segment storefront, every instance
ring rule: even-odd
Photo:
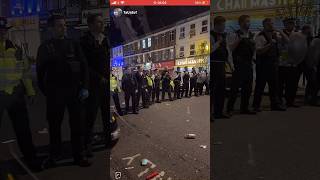
[[[156,69],[160,70],[160,72],[164,70],[166,67],[171,74],[174,70],[175,62],[174,60],[169,60],[171,61],[166,61],[162,62],[152,63],[152,69]]]
[[[199,56],[184,58],[180,58],[175,60],[175,68],[173,68],[177,71],[184,71],[184,68],[187,67],[189,72],[191,72],[193,67],[194,69],[195,67],[196,71],[197,71],[201,70],[199,71],[205,70],[209,71],[210,64],[209,63],[209,58],[211,58],[207,55],[203,56]]]

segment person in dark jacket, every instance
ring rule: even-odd
[[[181,85],[180,87],[181,83],[181,74],[178,70],[176,73],[177,73],[176,77],[174,79],[174,99],[181,99],[180,95],[180,91]]]
[[[129,103],[131,97],[132,103],[132,113],[134,114],[138,114],[136,104],[136,94],[138,86],[138,82],[137,82],[135,74],[129,69],[127,69],[124,74],[122,80],[122,90],[124,91],[125,95],[125,114],[127,114],[129,110]]]
[[[197,87],[197,81],[198,75],[194,67],[192,70],[192,71],[190,79],[190,84],[189,97],[193,96],[192,95],[193,90],[194,91],[194,95],[197,96],[198,96]]]
[[[182,98],[184,93],[185,93],[185,97],[188,97],[189,87],[190,83],[189,85],[190,79],[190,75],[188,71],[187,72],[187,68],[186,67],[184,72],[183,79],[183,89],[181,95]]]
[[[88,95],[88,66],[79,44],[65,36],[66,26],[66,22],[64,17],[59,15],[54,15],[49,18],[48,22],[53,31],[54,37],[51,39],[42,43],[38,49],[37,62],[37,75],[39,88],[46,97],[47,109],[47,119],[49,124],[50,146],[50,157],[44,162],[44,166],[50,166],[55,165],[56,161],[62,158],[61,127],[66,107],[69,113],[69,118],[71,133],[71,140],[73,156],[75,164],[82,166],[89,166],[90,164],[86,157],[84,155],[84,147],[85,131],[84,133],[85,121],[82,114],[84,107],[84,102]]]
[[[168,95],[171,102],[173,100],[171,96],[171,89],[170,84],[171,78],[168,71],[166,69],[162,75],[162,102],[165,98],[165,93],[168,92]]]
[[[108,99],[108,94],[110,87],[109,79],[110,74],[108,73],[109,69],[109,43],[107,37],[103,35],[104,30],[104,26],[103,19],[100,15],[92,15],[88,17],[87,22],[89,26],[89,31],[81,39],[81,45],[87,60],[89,68],[89,75],[90,79],[89,90],[90,94],[88,99],[86,102],[86,109],[87,131],[87,136],[86,140],[87,146],[87,154],[89,158],[93,156],[92,152],[93,130],[94,126],[97,116],[98,109],[102,110],[101,111],[101,115],[105,133],[106,131],[106,144],[109,144],[111,136],[110,135],[110,125],[108,115],[110,107]]]
[[[147,73],[148,72],[144,70],[142,76],[142,94],[143,104],[143,108],[149,108],[149,99],[148,101],[149,97],[148,84]]]
[[[161,102],[159,99],[160,93],[160,89],[161,77],[159,73],[159,71],[160,70],[156,69],[154,71],[154,79],[153,77],[154,85],[154,90],[155,96],[153,96],[153,102],[155,98],[157,100],[154,102],[158,103],[162,103]]]
[[[140,99],[142,99],[142,104],[143,108],[146,108],[147,107],[145,103],[146,102],[145,97],[145,92],[143,92],[143,90],[142,86],[144,81],[142,68],[139,65],[137,68],[137,72],[135,74],[138,85],[138,91],[136,95],[137,96],[136,99],[136,105],[139,111]]]

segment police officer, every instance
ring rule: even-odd
[[[62,154],[61,131],[61,126],[64,116],[65,108],[67,108],[69,113],[69,120],[71,132],[71,137],[72,151],[75,164],[82,166],[88,166],[90,165],[84,153],[84,144],[85,134],[84,130],[85,124],[85,120],[80,112],[83,112],[83,102],[88,96],[88,67],[86,61],[79,44],[70,39],[65,36],[66,28],[66,22],[64,17],[60,15],[54,15],[49,18],[48,23],[53,31],[53,38],[41,44],[38,50],[37,63],[37,74],[39,86],[40,89],[46,97],[47,107],[47,117],[49,125],[50,145],[50,156],[45,162],[45,166],[55,165],[56,161],[60,159]]]
[[[169,98],[170,102],[171,101],[173,100],[171,96],[171,92],[170,83],[171,80],[168,70],[165,70],[162,75],[162,100],[163,102],[165,98],[165,94],[167,91]]]
[[[162,103],[161,102],[159,98],[160,94],[160,89],[161,77],[159,73],[159,71],[160,70],[156,69],[154,71],[154,88],[155,96],[153,96],[153,102],[155,98],[157,100],[154,102],[158,103]]]
[[[266,84],[268,82],[270,100],[271,102],[271,110],[276,111],[285,111],[286,109],[282,106],[279,98],[278,87],[278,81],[279,73],[278,75],[279,61],[279,55],[280,57],[279,48],[279,44],[283,38],[283,40],[288,41],[288,37],[281,31],[276,31],[273,26],[273,22],[271,18],[267,18],[263,20],[263,27],[264,27],[263,31],[258,34],[256,38],[256,51],[257,55],[256,66],[256,84],[254,96],[253,107],[256,112],[261,111],[260,108],[262,98]],[[280,35],[279,37],[278,32]]]
[[[143,104],[143,108],[148,108],[149,106],[149,96],[148,85],[147,72],[148,71],[144,70],[142,76],[142,96]]]
[[[114,103],[116,108],[119,115],[122,116],[123,114],[121,109],[119,97],[120,87],[119,88],[117,77],[112,73],[110,76],[110,91],[113,98]]]
[[[225,94],[225,64],[228,60],[228,53],[226,40],[225,25],[226,20],[223,16],[218,16],[214,18],[214,29],[210,33],[213,38],[213,42],[210,44],[213,44],[213,51],[210,55],[210,60],[212,61],[213,73],[212,71],[213,80],[212,78],[213,84],[213,106],[214,116],[213,114],[214,119],[218,119],[229,118],[229,116],[225,115],[223,112],[224,108]]]
[[[122,82],[122,88],[125,94],[125,105],[126,105],[125,109],[125,113],[126,115],[129,111],[129,101],[131,97],[132,105],[132,113],[134,114],[138,114],[136,104],[136,93],[138,90],[138,84],[135,73],[134,75],[132,71],[133,70],[125,68],[125,74],[123,75]]]
[[[140,102],[140,99],[142,99],[142,104],[144,109],[146,107],[145,102],[145,92],[144,94],[142,86],[143,82],[143,71],[141,67],[139,65],[137,68],[137,72],[135,74],[138,85],[138,89],[136,90],[138,90],[136,94],[137,98],[136,96],[136,106],[139,111]]]
[[[182,98],[184,93],[186,98],[187,97],[188,97],[189,88],[190,84],[190,75],[187,69],[187,68],[186,66],[184,71],[183,78],[183,89],[181,95]]]
[[[192,68],[192,70],[190,78],[190,84],[189,97],[193,96],[192,95],[192,92],[194,92],[194,95],[197,96],[198,96],[197,89],[198,89],[197,87],[197,83],[198,75],[195,69],[196,68]]]
[[[180,95],[180,91],[181,85],[180,87],[181,81],[181,73],[178,71],[176,71],[176,77],[174,79],[174,99],[181,99]]]
[[[100,15],[95,14],[88,16],[87,23],[89,27],[89,31],[81,39],[81,43],[82,49],[87,60],[89,68],[89,90],[90,94],[86,102],[86,128],[87,132],[86,139],[86,149],[88,158],[93,156],[92,150],[93,132],[94,125],[97,119],[98,109],[100,109],[101,116],[103,124],[104,130],[106,133],[106,141],[107,145],[110,142],[111,138],[109,115],[108,115],[110,107],[107,92],[110,91],[110,83],[107,81],[112,77],[108,77],[110,74],[106,72],[110,69],[109,61],[105,60],[109,58],[109,43],[107,37],[103,34],[105,29],[103,19]],[[117,92],[116,94],[114,90],[113,96],[116,100],[115,102],[119,113],[121,114],[121,110],[117,104]]]
[[[229,98],[227,106],[227,111],[230,116],[232,113],[237,96],[239,88],[241,87],[241,97],[240,114],[257,114],[254,112],[249,110],[249,101],[251,94],[252,90],[253,76],[253,68],[252,68],[255,49],[254,34],[249,31],[250,25],[250,17],[247,15],[243,15],[239,17],[239,21],[240,29],[235,32],[228,37],[229,41],[229,47],[232,52],[233,60],[233,64],[234,70],[232,74],[232,81],[230,98]]]
[[[154,85],[152,77],[151,71],[147,71],[146,77],[147,79],[147,83],[148,97],[148,101],[150,106],[152,104],[150,103],[154,103],[154,94],[155,96],[154,89]]]
[[[31,170],[37,171],[41,170],[40,164],[36,156],[36,151],[33,143],[32,136],[29,123],[29,116],[27,108],[27,104],[25,100],[25,95],[29,97],[30,103],[35,95],[35,91],[32,85],[29,62],[23,57],[22,50],[14,45],[10,40],[6,39],[6,35],[9,28],[11,28],[7,26],[7,19],[4,17],[0,17],[0,128],[1,126],[1,122],[4,111],[7,110],[9,117],[12,122],[12,125],[16,135],[17,140],[20,150],[24,157],[26,163]]]
[[[206,69],[205,71],[205,77],[204,86],[206,87],[205,94],[205,95],[209,95],[210,91],[210,87],[209,84],[210,78],[209,80],[210,76],[209,77],[208,72]]]

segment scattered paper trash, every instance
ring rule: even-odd
[[[205,145],[200,145],[201,148],[206,149],[208,147]]]
[[[141,164],[142,166],[146,166],[148,164],[148,160],[146,159],[142,159]]]
[[[39,134],[48,134],[48,129],[47,128],[43,128],[43,129],[38,131]]]
[[[188,120],[187,118],[186,122],[190,122],[189,118]]]
[[[159,173],[158,172],[154,172],[145,178],[147,179],[145,180],[150,180],[159,175]]]
[[[185,137],[185,139],[195,139],[196,138],[196,134],[186,134]]]
[[[129,170],[135,168],[133,167],[127,167],[124,169]]]

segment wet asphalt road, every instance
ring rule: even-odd
[[[209,96],[203,96],[199,97],[185,98],[180,100],[163,102],[160,104],[154,104],[148,109],[141,109],[139,115],[129,114],[119,121],[121,129],[121,137],[117,145],[112,149],[111,156],[111,173],[121,172],[123,180],[133,180],[146,179],[146,177],[154,172],[158,172],[163,179],[168,180],[208,180],[210,177],[210,136],[209,107],[210,100]],[[189,133],[197,134],[195,139],[185,139],[184,136]],[[144,166],[141,165],[141,159],[147,159],[151,162]],[[201,145],[207,146],[201,149]],[[134,159],[130,162],[130,158]]]

